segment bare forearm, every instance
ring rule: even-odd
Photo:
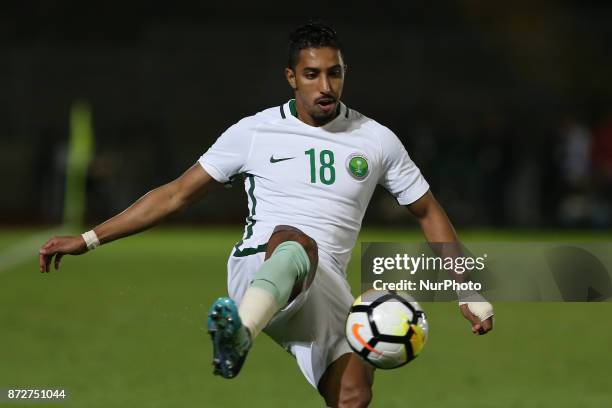
[[[41,272],[49,272],[51,263],[54,258],[55,268],[59,268],[61,258],[66,254],[79,255],[87,252],[89,246],[95,247],[95,237],[103,244],[141,231],[151,227],[170,215],[201,199],[210,191],[219,186],[197,162],[178,178],[171,182],[153,190],[146,194],[124,211],[94,228],[95,235],[89,234],[82,237],[80,235],[57,237],[50,238],[39,250],[39,267]],[[85,239],[92,241],[87,243]]]
[[[431,243],[453,243],[458,241],[456,232],[446,214],[441,207],[435,206],[429,210],[428,216],[419,219],[420,226],[427,241]]]
[[[179,211],[191,204],[201,199],[210,191],[219,185],[196,163],[176,180],[150,191],[121,213],[98,226],[93,229],[101,243],[106,243],[147,229],[155,225],[170,215]]]
[[[419,223],[425,237],[428,242],[433,243],[453,243],[458,241],[457,235],[449,219],[444,211],[432,194],[429,190],[425,195],[418,200],[408,206],[409,211],[414,215]]]
[[[176,195],[176,189],[171,183],[157,188],[147,193],[125,210],[94,228],[96,234],[101,243],[107,243],[120,238],[134,234],[154,226],[168,216],[183,208],[183,203]]]
[[[428,192],[407,207],[411,213],[416,217],[431,248],[437,256],[443,258],[450,257],[454,258],[463,256],[463,250],[453,226],[442,208],[429,190]],[[472,332],[476,334],[485,334],[493,328],[493,307],[481,297],[477,302],[471,301],[460,305],[461,311],[465,318],[469,320],[472,325]],[[449,270],[451,277],[459,282],[465,282],[469,280],[469,274],[462,271],[461,273]],[[465,293],[458,293],[460,300],[466,301]]]

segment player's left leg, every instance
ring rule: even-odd
[[[337,359],[331,364],[327,368],[318,383],[318,390],[325,400],[328,407],[351,408],[359,408],[368,406],[372,397],[372,388],[374,376],[374,369],[363,362],[358,356],[353,353],[346,353]]]
[[[257,336],[274,315],[278,311],[286,306],[311,284],[316,272],[318,261],[318,249],[315,241],[297,228],[287,225],[277,225],[268,240],[265,261],[256,273],[250,286],[246,291],[241,301],[239,313],[244,325],[248,327],[253,338]]]
[[[213,341],[214,365],[214,373],[227,378],[233,378],[239,373],[253,340],[261,331],[275,314],[312,282],[318,261],[316,242],[296,228],[289,226],[278,226],[272,234],[267,244],[266,260],[257,270],[249,287],[243,295],[239,309],[233,299],[223,297],[216,300],[209,311],[208,330]]]

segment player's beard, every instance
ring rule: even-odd
[[[328,112],[320,110],[319,105],[315,103],[311,116],[314,121],[318,126],[322,126],[333,120],[337,116],[339,103],[336,99],[335,101],[335,106]]]

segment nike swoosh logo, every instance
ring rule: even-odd
[[[361,324],[356,323],[352,325],[352,333],[356,340],[364,347],[371,352],[373,352],[379,355],[383,354],[377,350],[366,342],[361,336],[359,333],[359,329],[364,326]]]
[[[282,161],[294,159],[296,157],[291,157],[285,158],[275,159],[273,155],[270,158],[270,163],[275,163],[282,162]]]

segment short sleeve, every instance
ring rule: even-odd
[[[253,137],[253,126],[250,126],[250,121],[244,119],[227,129],[205,153],[199,158],[198,162],[211,177],[217,181],[222,183],[226,183],[235,175],[243,172],[245,166],[249,155]]]
[[[429,185],[421,173],[419,169],[411,159],[403,145],[394,133],[385,127],[379,136],[382,150],[382,172],[379,183],[395,197],[400,205],[407,205],[412,203],[424,195],[429,189]]]

